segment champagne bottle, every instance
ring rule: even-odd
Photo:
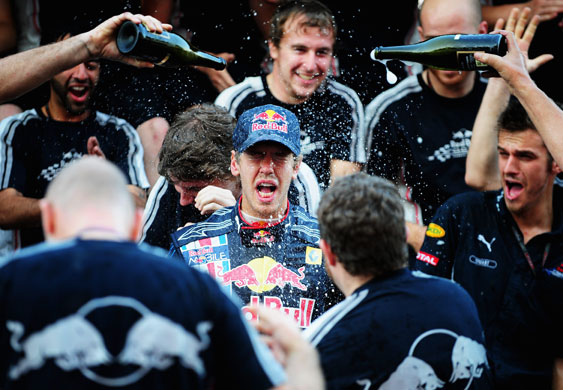
[[[452,34],[437,36],[421,42],[413,44],[398,46],[376,47],[371,53],[372,60],[390,59],[394,59],[420,63],[437,69],[448,70],[470,71],[475,70],[493,70],[489,66],[475,59],[473,53],[478,52],[483,52],[503,56],[507,50],[507,45],[506,40],[501,34]]]
[[[165,67],[178,67],[182,65],[194,65],[213,68],[220,71],[226,67],[226,61],[222,58],[200,51],[179,35],[165,31],[160,34],[148,31],[144,25],[126,21],[120,27],[118,32],[116,41],[119,51],[123,54],[127,55]]]

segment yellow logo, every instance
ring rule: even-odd
[[[320,248],[308,247],[306,249],[306,263],[308,264],[317,265],[321,265],[322,263],[322,252]]]
[[[439,238],[445,236],[445,233],[444,229],[440,226],[436,224],[432,223],[430,223],[427,229],[426,234],[427,236],[435,238]]]

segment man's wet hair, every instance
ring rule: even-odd
[[[236,124],[236,120],[225,108],[209,103],[195,105],[180,113],[175,117],[164,139],[159,155],[159,161],[158,170],[160,175],[164,176],[167,180],[192,181],[200,180],[211,181],[217,179],[224,180],[233,178],[230,169],[230,155],[233,148],[232,141],[233,130]]]
[[[537,131],[537,128],[520,102],[515,96],[511,95],[507,106],[498,119],[498,127],[499,131],[503,131],[511,133],[515,133],[530,130]],[[548,166],[550,166],[553,159],[552,155],[546,147],[548,158]]]
[[[388,180],[361,172],[336,179],[333,185],[326,190],[322,197],[317,213],[321,236],[328,244],[348,273],[355,276],[384,276],[396,270],[406,267],[408,254],[403,204],[396,186]]]
[[[270,38],[273,44],[278,47],[284,33],[284,29],[287,21],[299,15],[304,15],[307,19],[302,27],[317,27],[327,32],[327,34],[332,34],[336,41],[337,33],[337,28],[335,19],[333,13],[326,5],[319,1],[315,0],[289,0],[285,1],[281,1],[271,19],[270,34]]]

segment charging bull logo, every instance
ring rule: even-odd
[[[165,370],[177,360],[181,365],[194,371],[200,376],[205,375],[205,367],[198,354],[209,346],[208,333],[212,327],[211,322],[200,322],[196,327],[197,337],[178,324],[165,317],[152,312],[138,301],[128,297],[109,296],[92,300],[80,308],[76,313],[61,319],[39,331],[30,335],[22,341],[21,339],[25,331],[23,324],[16,321],[7,321],[6,326],[12,334],[10,344],[15,351],[25,355],[9,369],[9,377],[14,381],[30,371],[40,369],[50,358],[60,368],[66,371],[78,369],[88,379],[105,386],[125,386],[136,382],[152,369]],[[93,311],[109,306],[130,308],[142,315],[128,331],[123,349],[117,356],[113,356],[106,347],[101,332],[85,317]],[[101,365],[131,365],[138,366],[137,370],[121,377],[107,377],[97,374],[92,368]]]
[[[219,264],[218,269],[217,276],[223,285],[228,285],[232,283],[237,287],[247,287],[251,290],[257,293],[262,293],[278,287],[283,289],[286,285],[306,292],[307,287],[302,281],[305,277],[305,267],[303,266],[295,270],[293,270],[277,262],[271,257],[265,256],[261,258],[256,258],[246,263],[226,271]]]
[[[424,339],[433,335],[447,335],[455,338],[456,340],[451,352],[452,372],[447,383],[453,383],[460,380],[466,380],[465,389],[470,388],[472,382],[475,378],[479,378],[483,375],[484,368],[488,367],[488,363],[486,355],[486,351],[483,345],[473,340],[463,336],[459,336],[450,330],[444,329],[435,329],[425,332],[418,336],[411,346],[408,356],[401,362],[397,368],[390,376],[379,388],[381,390],[402,389],[407,390],[415,390],[419,389],[434,390],[444,387],[446,383],[437,376],[433,368],[421,358],[413,356],[417,345]]]
[[[288,128],[288,124],[286,120],[286,117],[280,114],[273,110],[270,109],[255,115],[252,121],[252,131],[265,130],[274,130],[281,131],[287,134]]]

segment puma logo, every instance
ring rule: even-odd
[[[496,239],[496,237],[495,237],[489,242],[487,242],[483,235],[479,234],[478,237],[478,241],[480,241],[486,245],[489,252],[492,252],[491,246]]]

